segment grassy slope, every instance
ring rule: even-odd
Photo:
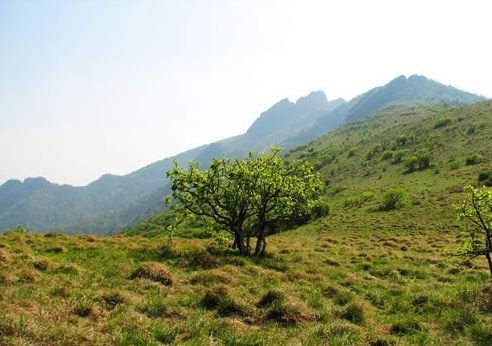
[[[241,258],[227,250],[210,253],[205,250],[209,240],[177,238],[171,250],[165,237],[109,237],[41,235],[10,232],[0,237],[0,312],[0,345],[87,344],[141,345],[167,343],[202,345],[321,344],[488,344],[492,338],[492,311],[480,309],[480,289],[490,281],[484,262],[478,258],[466,266],[456,267],[444,251],[456,251],[459,229],[451,206],[463,198],[461,187],[467,183],[475,183],[478,172],[491,169],[492,103],[486,103],[463,108],[395,108],[370,119],[347,126],[289,154],[288,157],[304,157],[318,166],[328,184],[327,198],[332,205],[332,214],[325,219],[269,238],[269,257],[259,260]],[[394,164],[381,158],[387,150],[405,150],[410,154],[422,148],[429,149],[432,159],[430,169],[407,174],[402,164]],[[147,278],[133,278],[132,273],[145,261],[154,261],[164,266],[174,280],[169,287]],[[385,191],[394,186],[406,190],[409,204],[406,208],[390,212],[375,211]],[[269,306],[256,306],[262,297],[271,290],[280,291],[285,299],[277,299]],[[368,190],[374,195],[359,206],[345,207],[347,200]],[[478,151],[485,159],[478,165],[465,165],[465,159]],[[399,135],[414,139],[393,148]],[[452,119],[447,126],[434,128],[442,118]],[[368,160],[367,153],[378,145],[382,148]]]

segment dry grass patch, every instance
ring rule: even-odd
[[[31,268],[22,268],[19,273],[19,277],[18,281],[20,282],[27,283],[34,283],[38,282],[41,278],[41,276],[38,271],[35,270]]]
[[[7,265],[11,263],[12,261],[12,256],[5,250],[1,248],[0,249],[0,265]]]
[[[232,283],[231,274],[220,269],[213,269],[215,270],[204,271],[198,272],[193,275],[190,280],[190,284],[200,284],[206,286],[213,284],[219,284],[217,283],[226,284]]]
[[[156,262],[144,262],[131,274],[130,279],[136,279],[141,278],[148,279],[155,282],[158,282],[164,285],[169,286],[173,284],[173,280],[166,267],[160,263]]]
[[[45,258],[39,258],[41,259],[34,260],[32,263],[33,267],[38,270],[41,271],[45,271],[49,269],[51,269],[55,267],[55,264],[51,261]]]

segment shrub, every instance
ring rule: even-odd
[[[148,279],[157,282],[161,283],[168,286],[173,284],[172,278],[165,267],[161,264],[156,262],[144,262],[134,271],[130,277],[131,279],[142,278]]]
[[[466,158],[465,163],[467,165],[473,165],[481,163],[483,161],[483,157],[482,155],[478,153],[474,153],[474,154]]]
[[[383,154],[382,159],[385,160],[389,160],[393,158],[394,152],[395,151],[385,151]]]
[[[452,120],[448,118],[444,118],[437,121],[434,126],[435,129],[442,128],[447,126],[451,124],[452,122]]]
[[[391,163],[396,164],[400,163],[403,159],[405,155],[405,151],[401,150],[399,150],[394,152],[393,151]]]
[[[404,165],[408,173],[413,172],[418,168],[419,161],[417,157],[415,156],[410,156],[404,161]]]
[[[384,211],[389,211],[401,208],[405,206],[406,191],[399,189],[391,189],[386,192],[384,196],[383,200],[379,207],[379,210]]]
[[[318,219],[329,215],[330,211],[330,205],[325,201],[323,201],[319,203],[312,209],[311,214],[311,218],[314,219]]]
[[[361,194],[356,196],[351,196],[347,198],[344,202],[344,207],[352,208],[356,207],[360,207],[367,201],[373,198],[374,194],[370,191],[366,191]]]
[[[397,146],[402,146],[406,145],[408,141],[408,137],[405,135],[400,135],[396,138],[396,142],[395,140]]]
[[[347,157],[349,158],[355,156],[356,151],[357,153],[358,148],[356,147],[352,147],[348,152]]]
[[[423,170],[429,168],[430,166],[430,159],[431,161],[430,154],[427,152],[422,150],[417,153],[418,163],[418,168],[419,170]]]
[[[375,157],[375,155],[381,151],[382,150],[382,146],[380,144],[376,144],[378,145],[373,146],[366,155],[366,159],[369,160],[370,160]]]
[[[486,171],[488,172],[483,172],[479,173],[478,178],[478,184],[484,186],[492,186],[492,171]]]

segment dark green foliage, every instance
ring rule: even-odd
[[[313,207],[311,214],[311,218],[313,219],[317,219],[325,217],[329,215],[330,211],[330,205],[325,201],[321,201]]]
[[[415,156],[411,156],[404,160],[404,165],[408,173],[409,172],[414,172],[416,169],[417,171],[419,161],[417,157]]]
[[[477,180],[478,180],[478,184],[482,186],[488,186],[488,187],[492,186],[492,171],[485,171],[487,172],[483,172],[479,173]]]
[[[468,195],[459,210],[459,215],[460,219],[466,222],[464,231],[461,237],[462,245],[462,249],[460,255],[467,259],[472,259],[478,256],[483,256],[486,258],[491,277],[492,275],[492,190],[486,187],[479,188],[475,188],[471,186],[466,186],[465,191]]]
[[[389,211],[397,209],[404,207],[406,203],[405,198],[406,200],[406,193],[404,190],[400,189],[392,189],[387,191],[384,195],[383,201],[382,202],[378,208],[382,211]]]
[[[452,120],[448,118],[444,118],[446,119],[441,119],[436,122],[434,126],[435,129],[437,129],[445,127],[451,124],[452,122]]]
[[[405,167],[407,172],[409,173],[413,172],[417,170],[422,170],[426,169],[430,167],[430,156],[426,151],[422,150],[415,155],[416,156],[411,156],[406,159],[405,158],[404,165]]]
[[[402,162],[403,159],[406,153],[405,151],[399,150],[393,153],[391,162],[394,164],[398,164],[398,163]]]
[[[384,160],[388,160],[392,159],[394,155],[394,151],[385,151],[383,154],[382,159]]]
[[[373,146],[369,151],[366,156],[366,159],[369,160],[373,159],[375,156],[377,154],[382,151],[382,146],[380,144],[376,144],[378,145]]]

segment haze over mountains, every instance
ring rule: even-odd
[[[183,166],[190,160],[196,160],[205,166],[213,157],[231,157],[242,156],[251,151],[257,152],[269,149],[273,145],[279,145],[285,149],[292,148],[309,141],[345,123],[365,117],[390,106],[409,103],[430,104],[442,103],[449,104],[470,104],[484,100],[484,98],[428,79],[422,76],[400,76],[383,86],[375,88],[347,102],[341,99],[328,101],[322,91],[313,92],[294,103],[286,99],[279,101],[261,115],[244,134],[192,149],[178,155],[155,162],[129,174],[121,176],[105,175],[87,186],[77,187],[52,183],[43,178],[28,178],[23,181],[11,180],[0,186],[0,232],[21,224],[38,231],[57,229],[69,232],[79,232],[108,234],[115,232],[163,208],[163,198],[168,190],[165,174],[175,159]]]

